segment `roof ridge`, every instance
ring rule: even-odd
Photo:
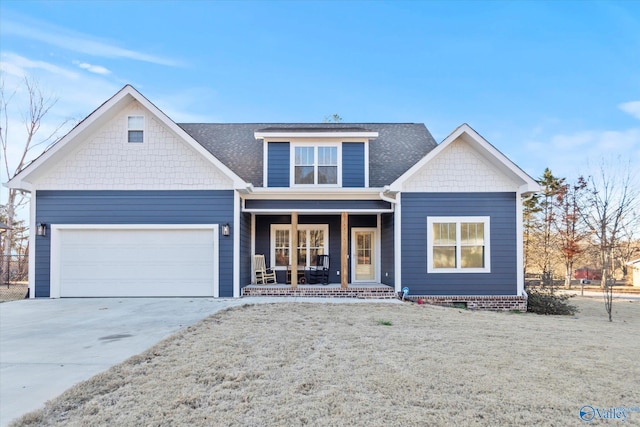
[[[312,122],[178,122],[175,124],[196,125],[310,125],[333,126],[358,125],[426,125],[421,122],[346,122],[334,123]]]

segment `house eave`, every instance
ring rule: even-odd
[[[517,186],[518,192],[522,194],[540,192],[540,185],[531,177],[485,139],[472,128],[468,124],[464,123],[456,129],[448,136],[436,147],[393,182],[389,187],[392,191],[402,191],[405,182],[406,182],[434,159],[440,155],[446,148],[459,138],[463,140],[476,150],[490,162],[495,169],[500,171],[512,181]]]
[[[109,120],[121,109],[128,104],[135,101],[139,103],[156,117],[176,136],[186,142],[188,146],[217,168],[231,181],[234,188],[239,189],[247,188],[250,184],[241,179],[236,173],[222,163],[143,95],[132,86],[128,84],[95,110],[64,136],[45,150],[41,155],[15,175],[7,184],[8,188],[16,188],[31,191],[39,178],[49,170],[58,160],[71,153],[84,137]]]
[[[244,199],[288,199],[311,200],[338,200],[342,199],[381,200],[380,194],[384,192],[385,188],[287,188],[278,188],[252,187],[251,191],[241,194]]]

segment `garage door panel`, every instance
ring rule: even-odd
[[[213,229],[109,229],[60,229],[60,296],[64,297],[79,296],[213,296],[216,254]]]

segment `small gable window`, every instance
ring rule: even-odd
[[[338,185],[339,181],[338,149],[338,145],[299,145],[294,147],[293,182],[297,185]]]
[[[144,116],[128,116],[128,143],[144,143]]]

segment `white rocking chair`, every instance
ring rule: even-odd
[[[255,284],[260,284],[277,283],[276,273],[273,269],[267,268],[264,255],[254,255]]]

